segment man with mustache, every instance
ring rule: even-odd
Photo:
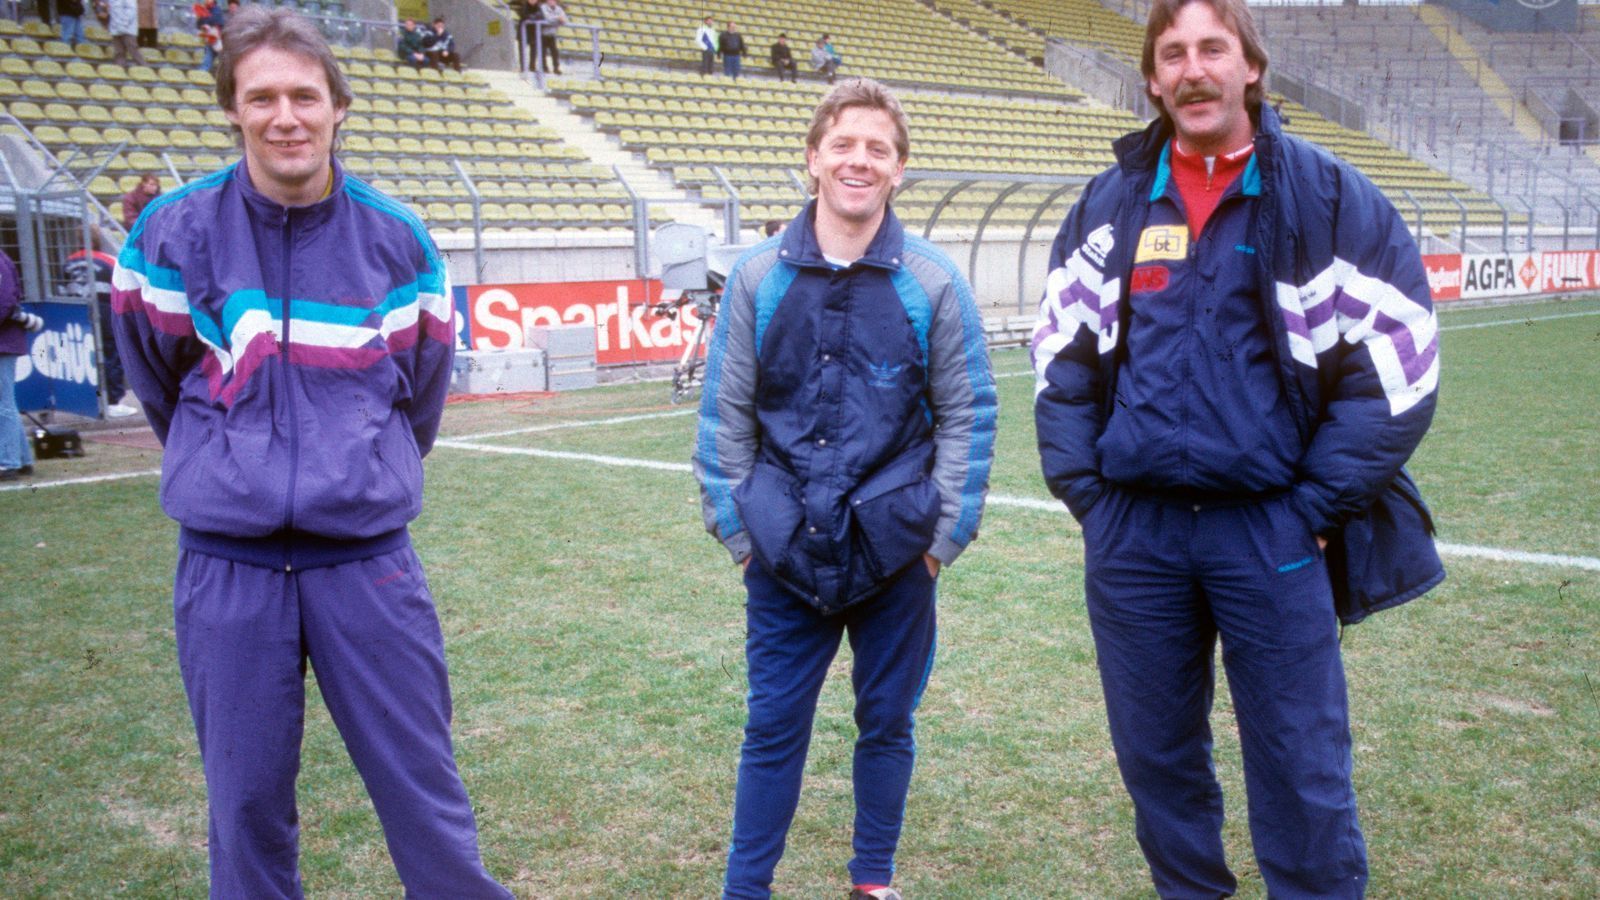
[[[1162,897],[1218,897],[1237,890],[1223,851],[1223,799],[1211,762],[1215,646],[1220,638],[1240,735],[1254,853],[1269,896],[1356,897],[1366,890],[1367,862],[1351,778],[1351,737],[1338,627],[1419,595],[1443,579],[1427,512],[1402,466],[1431,423],[1438,375],[1436,323],[1420,253],[1395,209],[1363,176],[1325,152],[1282,132],[1275,110],[1261,102],[1267,58],[1244,0],[1155,0],[1147,26],[1141,66],[1160,119],[1115,144],[1117,164],[1088,184],[1059,231],[1033,342],[1037,435],[1045,480],[1082,524],[1087,606],[1118,764],[1135,808],[1137,837]]]

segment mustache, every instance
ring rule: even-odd
[[[1210,85],[1203,84],[1180,87],[1174,97],[1174,105],[1181,106],[1193,102],[1200,102],[1220,99],[1222,95],[1220,90]]]

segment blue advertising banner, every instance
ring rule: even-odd
[[[26,411],[52,409],[92,417],[100,416],[99,391],[99,369],[89,306],[83,303],[57,302],[28,303],[25,308],[45,319],[44,329],[29,335],[29,353],[18,358],[15,393],[19,409]]]

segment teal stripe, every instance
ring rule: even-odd
[[[799,273],[799,268],[792,265],[774,264],[757,287],[755,298],[755,356],[759,360],[765,331],[783,299]]]
[[[932,312],[931,300],[925,288],[908,267],[902,266],[891,275],[891,283],[912,325],[918,344],[923,367],[926,374],[929,364],[928,333],[931,326]]]
[[[1241,189],[1244,196],[1260,196],[1262,188],[1261,176],[1256,154],[1252,153],[1242,176],[1241,183]]]
[[[412,209],[396,200],[378,191],[346,171],[344,184],[346,192],[353,200],[399,220],[406,225],[424,254],[428,271],[418,275],[433,275],[436,283],[442,285],[445,271],[434,244],[420,219]],[[443,293],[442,288],[430,292]]]
[[[1163,145],[1149,198],[1151,202],[1158,200],[1165,194],[1171,175],[1171,164],[1170,160],[1171,148],[1171,141]]]

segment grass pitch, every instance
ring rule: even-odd
[[[455,691],[457,757],[476,806],[488,866],[521,897],[712,897],[720,887],[744,697],[742,590],[733,565],[700,526],[696,486],[687,471],[615,464],[632,460],[686,463],[695,419],[666,404],[666,386],[644,383],[555,397],[452,404],[444,434],[469,446],[443,445],[429,457],[426,511],[413,529],[443,620]],[[1600,896],[1600,570],[1452,554],[1448,581],[1429,596],[1345,632],[1360,795],[1375,897]],[[204,786],[175,659],[169,598],[177,528],[158,511],[156,478],[150,476],[0,494],[0,869],[0,893],[10,897],[203,896],[206,889]],[[1152,894],[1110,748],[1082,601],[1081,541],[1065,513],[993,503],[979,539],[940,584],[940,654],[918,720],[919,751],[896,882],[912,897],[1102,897]],[[1411,464],[1450,545],[1600,557],[1600,301],[1445,311],[1441,403],[1433,429]],[[304,887],[317,897],[399,896],[375,817],[327,714],[311,691],[300,790]],[[783,897],[843,896],[849,848],[851,739],[846,647],[820,702],[803,799],[775,887]],[[1046,500],[1033,447],[1030,377],[1001,378],[1002,417],[992,495]],[[1229,801],[1228,848],[1245,896],[1265,896],[1249,852],[1238,751],[1226,691],[1217,693],[1217,765]],[[89,459],[42,462],[35,482],[156,468],[157,452],[93,443]],[[996,353],[997,373],[1024,372],[1023,353]]]

